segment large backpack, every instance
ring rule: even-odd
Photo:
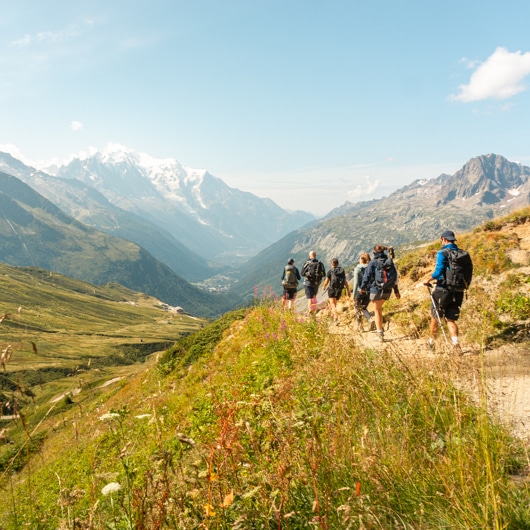
[[[304,275],[310,283],[315,284],[319,284],[323,277],[322,264],[317,260],[309,260],[304,266]]]
[[[398,276],[397,270],[392,259],[386,256],[378,257],[375,268],[375,277],[374,284],[378,290],[386,291],[393,288],[396,285]]]
[[[445,272],[445,285],[447,289],[451,291],[462,292],[468,288],[471,282],[473,273],[473,265],[469,253],[461,249],[452,249],[448,248],[443,250],[444,256],[447,258],[448,266]]]
[[[329,288],[337,291],[342,292],[345,285],[345,279],[346,281],[344,269],[341,267],[337,267],[330,270],[330,279]]]
[[[294,266],[288,264],[285,268],[285,272],[284,277],[282,281],[282,285],[284,289],[296,289],[298,285],[298,280]]]

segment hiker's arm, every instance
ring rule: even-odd
[[[436,258],[436,264],[435,269],[431,276],[432,279],[437,280],[443,281],[445,277],[445,270],[447,266],[447,260],[444,251],[438,251]]]
[[[373,264],[371,262],[366,268],[363,277],[359,291],[363,292],[367,291],[370,285],[371,281],[371,276],[373,268]]]
[[[398,300],[399,298],[400,300],[401,296],[398,285],[396,284],[393,289],[394,290],[394,294]]]

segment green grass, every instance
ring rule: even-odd
[[[282,311],[270,302],[231,314],[181,339],[157,358],[147,357],[146,362],[112,367],[108,374],[95,371],[87,382],[75,375],[75,383],[59,401],[67,377],[31,387],[39,406],[26,396],[25,413],[7,434],[13,441],[0,456],[1,490],[0,528],[227,529],[345,529],[530,529],[530,484],[513,482],[512,475],[524,475],[529,467],[528,448],[487,412],[487,388],[478,371],[479,399],[473,399],[456,386],[460,365],[441,355],[428,361],[401,351],[398,346],[377,350],[360,346],[353,334],[330,334],[326,323]],[[461,238],[462,248],[472,247],[477,273],[461,324],[467,340],[483,346],[500,331],[514,325],[514,315],[525,323],[527,283],[507,257],[517,243],[512,237],[486,230]],[[72,330],[87,347],[123,345],[139,325],[113,313],[106,330],[98,312],[86,311],[97,332],[97,340],[91,343],[81,324]],[[428,304],[394,300],[385,305],[385,314],[419,337],[427,332]],[[405,281],[432,268],[435,244],[402,257],[398,263]],[[60,317],[45,314],[54,330],[45,348],[52,352],[52,336],[57,335],[56,348],[67,357]],[[23,325],[13,322],[12,335],[38,327],[37,313]],[[154,342],[157,333],[151,328],[143,335]],[[493,283],[499,273],[506,274],[503,282]],[[104,387],[109,376],[122,378]],[[76,345],[79,356],[88,351]],[[126,353],[134,360],[135,348]]]
[[[75,407],[63,410],[64,424],[44,443],[38,461],[5,484],[14,496],[0,518],[1,527],[74,528],[74,518],[81,528],[303,528],[314,526],[321,528],[523,528],[530,523],[525,507],[530,499],[528,488],[515,486],[509,478],[527,465],[522,445],[453,385],[446,361],[426,367],[413,359],[404,359],[389,352],[358,348],[352,338],[327,334],[325,326],[266,306],[228,317],[225,322],[186,339],[163,360],[163,367],[126,382],[103,406],[80,413]],[[109,496],[102,495],[102,488],[113,481],[122,488]],[[186,353],[193,351],[193,363],[188,363]],[[72,432],[74,417],[77,431]]]

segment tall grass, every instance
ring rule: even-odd
[[[530,528],[528,486],[516,486],[508,476],[528,465],[522,446],[488,416],[484,403],[475,404],[452,384],[454,366],[443,359],[426,367],[421,359],[391,346],[380,351],[359,346],[354,334],[329,334],[326,324],[262,305],[233,320],[220,341],[218,332],[210,334],[215,348],[207,346],[202,335],[202,356],[189,337],[161,372],[153,371],[127,383],[104,409],[95,410],[86,417],[74,443],[73,433],[66,429],[60,431],[63,449],[46,442],[41,460],[32,467],[31,486],[23,475],[11,477],[12,499],[0,518],[1,528],[181,528],[244,529],[353,528],[482,529]]]

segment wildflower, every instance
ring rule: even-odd
[[[111,413],[113,412],[104,414],[101,416],[99,418],[100,421],[105,421],[115,419],[120,417],[121,416],[117,413]]]
[[[223,508],[227,508],[231,506],[233,504],[234,500],[234,490],[232,489],[230,493],[225,496],[223,501],[222,506]]]
[[[111,482],[102,488],[101,493],[105,496],[120,491],[122,487],[119,483],[115,482]]]

